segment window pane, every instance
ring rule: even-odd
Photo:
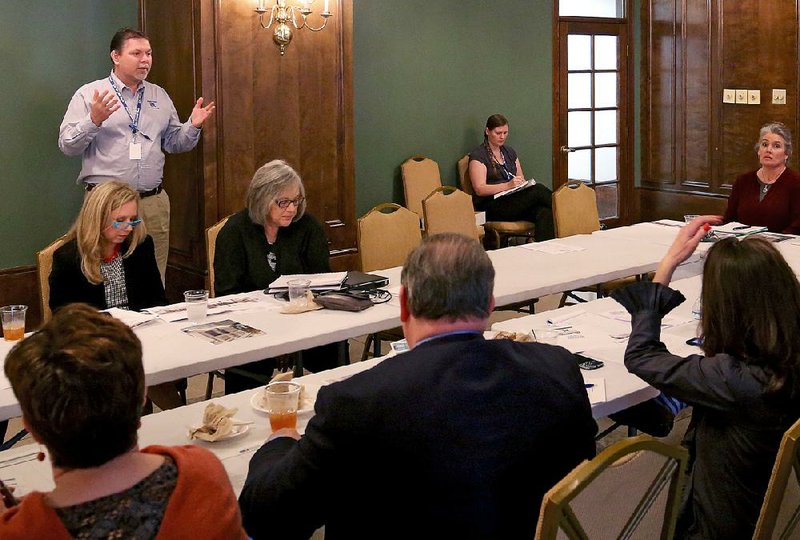
[[[615,107],[618,105],[617,100],[617,73],[594,73],[595,83],[595,108],[608,107]]]
[[[618,36],[613,36],[595,35],[594,64],[594,68],[598,70],[612,69],[617,70],[617,48]]]
[[[617,144],[617,109],[610,111],[595,111],[595,138],[594,145],[609,144]]]
[[[572,147],[587,146],[591,144],[591,112],[568,112],[568,146]]]
[[[568,109],[583,108],[591,108],[591,79],[592,75],[589,73],[570,73],[568,76]]]
[[[568,180],[579,180],[590,181],[591,150],[587,149],[588,150],[579,150],[568,154]]]
[[[559,0],[559,16],[566,16],[603,17],[619,18],[623,17],[624,11],[624,0]]]
[[[617,180],[617,154],[618,150],[615,146],[611,148],[597,148],[595,151],[595,183],[601,183]]]
[[[610,184],[597,185],[595,188],[599,217],[601,220],[618,217],[618,200],[619,196],[617,183],[608,183]]]
[[[586,70],[591,69],[591,36],[587,35],[583,35],[569,34],[567,46],[568,54],[568,70],[572,71],[577,70]]]

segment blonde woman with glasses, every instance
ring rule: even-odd
[[[299,174],[283,160],[273,160],[260,167],[254,174],[246,193],[246,207],[230,217],[218,234],[214,260],[215,290],[216,296],[266,289],[270,283],[282,275],[330,272],[328,241],[323,228],[318,220],[306,212],[305,189]],[[303,365],[312,371],[336,366],[337,353],[335,344],[304,351]],[[239,381],[226,372],[226,394],[254,386],[252,382]],[[249,371],[257,369],[264,378],[268,378],[275,361],[269,361],[243,367]]]
[[[54,311],[70,303],[86,303],[98,309],[121,308],[135,311],[167,303],[164,289],[157,266],[152,238],[147,235],[145,225],[139,217],[139,194],[125,183],[110,181],[99,185],[88,192],[77,219],[67,234],[66,243],[54,252],[52,272],[49,277],[50,291],[49,306]],[[148,395],[162,409],[178,407],[183,403],[173,382],[149,388]]]

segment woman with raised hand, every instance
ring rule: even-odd
[[[668,286],[675,268],[692,254],[711,224],[720,222],[717,216],[701,216],[683,227],[657,269],[653,282],[639,282],[611,294],[632,315],[632,329],[624,359],[627,369],[666,394],[693,406],[691,422],[684,441],[691,455],[691,480],[679,520],[677,538],[715,539],[750,538],[753,534],[782,435],[800,416],[800,285],[793,271],[772,243],[754,236],[740,241],[734,238],[721,239],[711,247],[705,260],[702,287],[702,355],[679,356],[671,353],[660,339],[661,319],[686,298]]]

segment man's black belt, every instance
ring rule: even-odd
[[[155,188],[145,191],[139,191],[140,198],[144,198],[156,195],[163,191],[163,187],[160,185]],[[87,192],[91,190],[99,184],[85,183],[85,189]]]

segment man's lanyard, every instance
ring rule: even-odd
[[[122,96],[120,91],[115,83],[112,76],[110,74],[109,80],[118,98],[125,110],[131,122],[128,126],[132,129],[134,143],[139,132],[146,140],[150,141],[151,138],[139,130],[138,125],[140,117],[144,91],[144,85],[137,91],[138,95],[138,99],[136,109],[136,114],[135,119],[131,114],[126,102]]]

